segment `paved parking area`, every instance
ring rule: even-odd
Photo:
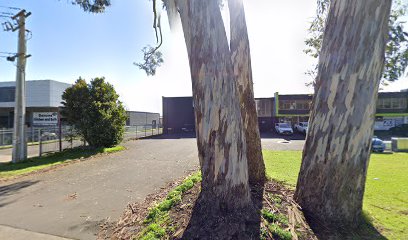
[[[142,201],[149,194],[157,191],[168,182],[182,177],[188,172],[198,167],[196,140],[191,136],[187,138],[180,138],[180,136],[165,136],[158,138],[130,141],[123,144],[128,150],[110,155],[103,155],[77,163],[68,165],[45,173],[31,175],[10,181],[0,182],[0,225],[75,239],[94,239],[99,229],[99,224],[106,220],[114,220],[119,217],[128,202]],[[278,138],[262,138],[263,148],[277,150],[301,150],[303,145],[302,140],[297,140]]]

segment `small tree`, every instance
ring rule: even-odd
[[[74,126],[82,137],[93,147],[110,147],[116,145],[123,139],[126,116],[126,112],[122,104],[118,99],[119,96],[112,85],[106,82],[104,77],[93,79],[88,85],[84,79],[79,78],[73,86],[65,90],[62,96],[63,102],[62,116],[66,117],[68,123]]]

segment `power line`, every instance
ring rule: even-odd
[[[0,6],[0,8],[5,8],[15,10],[23,10],[21,8],[13,7],[4,6]]]

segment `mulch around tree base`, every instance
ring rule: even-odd
[[[307,223],[299,207],[293,200],[293,191],[274,181],[270,181],[265,184],[263,203],[263,208],[261,212],[260,239],[317,239],[313,232]],[[101,229],[98,235],[98,239],[136,239],[147,226],[144,222],[148,213],[150,208],[165,199],[168,193],[182,182],[182,179],[168,184],[157,193],[149,195],[143,202],[130,204],[126,208],[123,214],[117,222],[113,223],[106,223],[101,225]],[[166,234],[162,239],[178,239],[182,238],[183,234],[189,223],[195,203],[200,193],[200,183],[198,182],[189,190],[184,193],[181,201],[171,208],[169,212],[169,220],[166,224]]]

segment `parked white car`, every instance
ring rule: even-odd
[[[308,122],[300,122],[296,124],[295,125],[295,130],[304,134],[306,134],[308,129]]]
[[[278,134],[292,135],[293,134],[293,130],[290,124],[288,123],[276,123],[275,125],[275,129]]]

